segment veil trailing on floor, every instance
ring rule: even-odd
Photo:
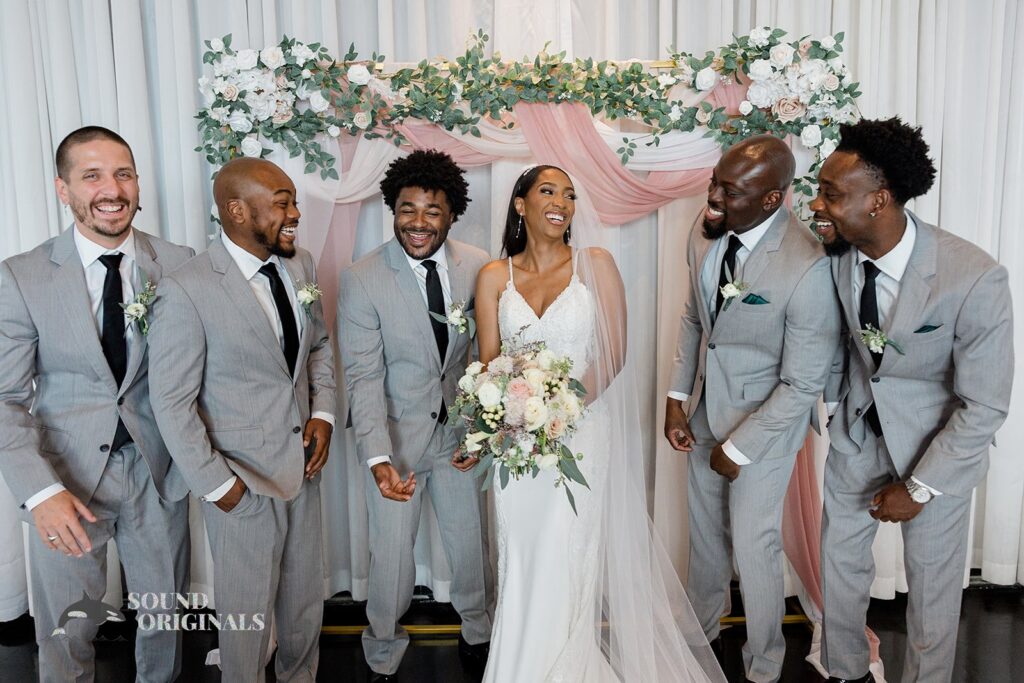
[[[585,189],[573,178],[577,196],[575,215],[572,222],[570,244],[579,251],[578,274],[595,299],[597,322],[591,365],[583,379],[589,393],[608,415],[609,468],[602,494],[599,563],[596,637],[618,680],[632,683],[699,681],[722,682],[726,680],[693,612],[674,568],[656,533],[647,508],[642,431],[647,423],[640,418],[636,377],[641,370],[628,360],[626,299],[622,280],[611,256],[617,231],[602,225]]]

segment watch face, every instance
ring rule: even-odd
[[[911,492],[911,496],[914,501],[921,504],[926,503],[930,500],[931,496],[930,496],[929,492],[921,488],[916,488]]]

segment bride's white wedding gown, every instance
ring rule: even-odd
[[[563,490],[554,487],[555,471],[542,471],[535,479],[528,476],[503,488],[494,480],[498,550],[498,599],[485,681],[500,683],[556,681],[595,682],[618,680],[598,645],[598,611],[599,549],[602,495],[608,468],[605,410],[600,399],[591,404],[568,445],[574,453],[584,453],[579,465],[591,489],[570,482],[579,515],[574,513]],[[575,259],[571,282],[539,318],[515,288],[510,260],[509,281],[497,304],[501,340],[508,340],[519,334],[524,342],[542,341],[556,354],[573,358],[573,377],[582,377],[592,359],[595,336],[595,303],[592,294],[577,277]]]

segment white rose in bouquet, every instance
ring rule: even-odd
[[[241,150],[244,156],[256,158],[260,157],[262,150],[262,146],[256,138],[252,137],[247,137],[242,140],[241,146]]]
[[[543,395],[544,391],[544,383],[548,376],[546,372],[538,368],[529,368],[523,371],[523,377],[529,385],[534,395]]]
[[[244,49],[237,52],[235,56],[238,70],[247,70],[256,67],[258,62],[259,54],[255,49]]]
[[[760,81],[766,80],[772,77],[774,72],[771,61],[763,59],[758,59],[753,61],[750,65],[748,72],[750,79],[756,83]]]
[[[544,427],[547,421],[549,411],[542,398],[535,396],[527,399],[524,405],[524,414],[525,428],[532,432]]]
[[[285,64],[285,58],[282,49],[277,46],[272,46],[263,49],[260,53],[260,59],[265,66],[273,70]]]
[[[371,77],[370,72],[364,64],[354,64],[347,70],[347,77],[350,83],[357,85],[364,85],[368,83]]]
[[[718,82],[718,74],[710,67],[705,67],[697,73],[694,86],[697,90],[704,91],[712,89]]]
[[[492,408],[497,406],[501,403],[502,397],[501,390],[493,383],[488,381],[482,384],[477,391],[477,397],[480,403],[483,408]]]
[[[465,371],[467,375],[474,376],[478,375],[482,371],[484,367],[483,363],[478,361],[474,361],[468,365]]]
[[[475,386],[475,381],[473,376],[467,375],[463,375],[458,382],[458,386],[460,390],[466,393],[470,393],[474,390]]]
[[[545,348],[538,353],[536,358],[538,365],[541,370],[547,371],[551,370],[556,359],[555,353]]]
[[[557,465],[559,458],[557,454],[549,453],[540,456],[537,460],[538,467],[542,470],[549,470],[553,468]]]
[[[489,371],[498,374],[512,374],[514,367],[513,361],[509,356],[503,355],[499,355],[490,361],[488,365]]]

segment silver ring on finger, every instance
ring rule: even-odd
[[[60,536],[52,535],[47,535],[47,540],[52,543],[58,540]]]

